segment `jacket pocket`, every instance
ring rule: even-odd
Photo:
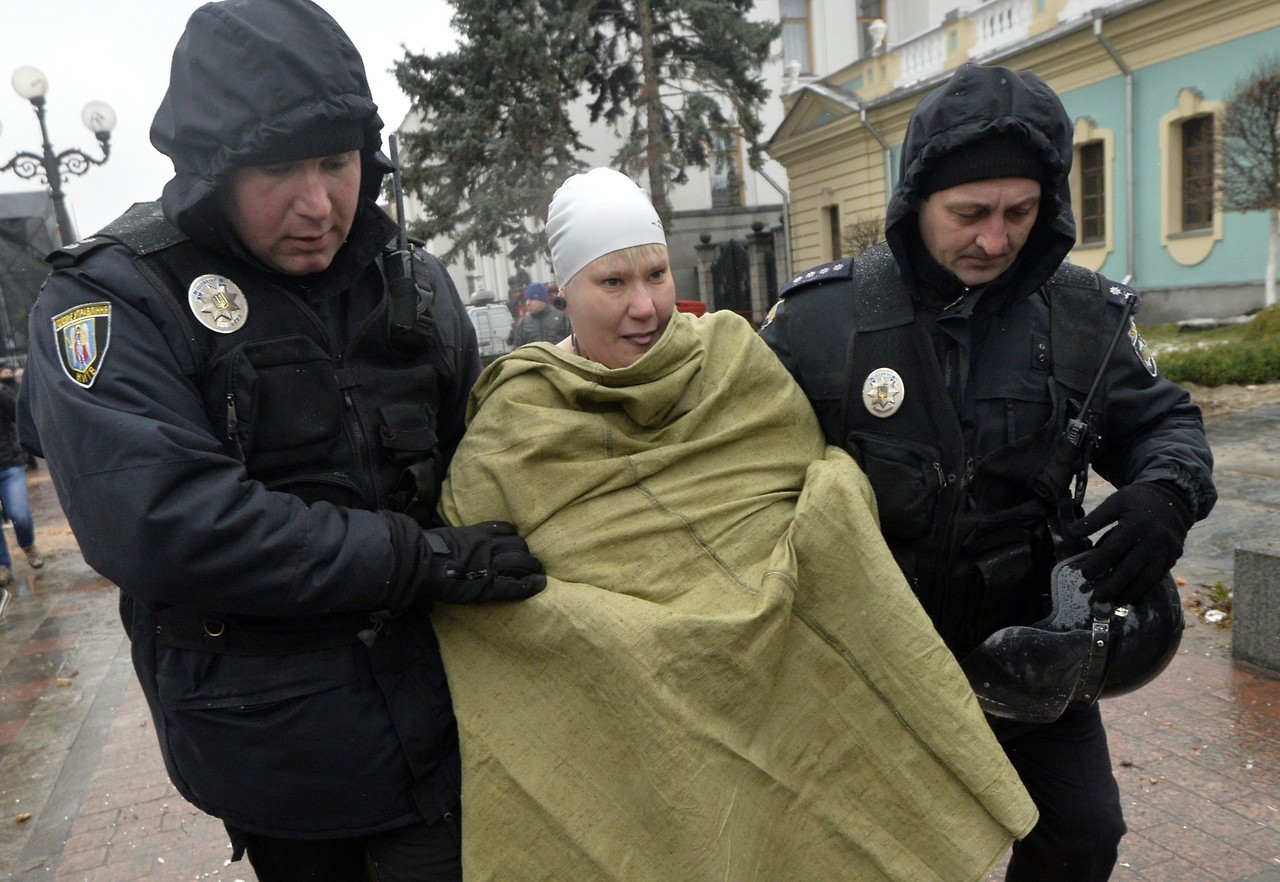
[[[274,835],[339,836],[389,825],[412,815],[411,774],[381,691],[373,680],[363,645],[358,645],[278,656],[230,656],[162,646],[156,646],[157,680],[167,754],[190,800],[233,825],[258,830]]]
[[[216,427],[223,428],[230,451],[243,460],[255,476],[266,476],[283,469],[296,469],[300,463],[322,461],[342,436],[341,396],[331,359],[311,338],[299,336],[249,343],[234,349],[211,366],[211,375],[222,379],[209,385],[213,393],[209,406]]]
[[[941,492],[944,485],[943,472],[938,451],[926,445],[889,438],[854,433],[849,440],[850,448],[869,479],[876,496],[883,534],[890,540],[915,540],[929,535],[934,527]]]
[[[157,645],[156,650],[158,696],[166,708],[175,710],[208,709],[250,710],[340,687],[358,679],[361,666],[356,645],[271,656],[232,655]]]
[[[435,510],[438,499],[438,486],[441,479],[439,463],[439,446],[432,413],[425,404],[394,403],[383,406],[379,412],[379,434],[382,448],[393,462],[403,468],[396,485],[388,496],[386,505],[393,510],[408,513],[424,525],[436,523]]]

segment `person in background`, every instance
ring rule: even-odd
[[[1058,549],[1113,524],[1082,561],[1095,604],[1131,604],[1151,593],[1179,557],[1189,527],[1210,512],[1216,499],[1201,415],[1185,390],[1161,377],[1127,310],[1138,296],[1127,287],[1063,262],[1076,241],[1067,181],[1072,158],[1072,123],[1057,95],[1034,73],[968,64],[919,102],[908,123],[898,181],[886,211],[886,241],[853,260],[840,260],[800,274],[784,289],[761,334],[805,390],[829,441],[853,453],[875,488],[884,535],[919,599],[955,656],[963,660],[997,629],[1039,621]],[[991,717],[992,726],[1041,812],[1035,831],[1013,846],[1007,882],[1102,882],[1110,877],[1126,827],[1097,702],[1073,704],[1051,723]],[[1084,450],[1096,472],[1120,488],[1082,519],[1058,518],[1071,504],[1066,480],[1047,476],[1069,420],[1080,417],[1093,428]],[[1087,414],[1079,413],[1095,376],[1101,379]],[[1127,331],[1104,364],[1108,344]]]
[[[158,203],[141,203],[97,235],[63,249],[30,315],[30,353],[19,409],[22,442],[43,457],[86,562],[121,588],[121,614],[170,778],[186,800],[224,821],[238,861],[246,851],[260,882],[430,882],[460,879],[460,777],[456,722],[430,617],[438,604],[524,599],[545,586],[541,566],[509,523],[444,526],[435,513],[440,484],[462,433],[465,402],[480,368],[476,339],[454,285],[439,260],[416,248],[396,252],[397,227],[376,202],[390,165],[381,152],[381,125],[358,51],[336,21],[311,0],[231,0],[204,4],[192,14],[174,52],[168,89],[152,123],[151,140],[176,171]]]
[[[571,329],[569,320],[562,311],[549,303],[550,294],[547,286],[539,282],[532,282],[524,290],[524,301],[526,305],[526,314],[517,322],[512,331],[512,342],[514,346],[538,342],[557,344],[568,337]]]
[[[29,566],[34,570],[44,567],[44,557],[35,543],[35,527],[29,499],[26,473],[29,463],[29,454],[20,446],[15,418],[18,389],[18,382],[13,367],[0,365],[0,505],[5,519],[12,523],[16,542],[24,553]],[[13,562],[6,539],[0,538],[0,589],[14,582]]]
[[[526,314],[526,306],[524,298],[525,285],[514,285],[508,289],[507,302],[507,307],[512,317],[513,325]]]

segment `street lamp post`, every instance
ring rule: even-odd
[[[110,133],[116,123],[116,113],[103,101],[89,101],[83,109],[81,117],[86,127],[96,135],[102,151],[102,159],[95,159],[77,148],[54,153],[47,130],[45,105],[48,83],[42,72],[30,65],[16,69],[11,80],[16,94],[32,103],[40,126],[42,139],[42,154],[19,151],[0,171],[14,171],[20,178],[31,179],[39,175],[48,186],[58,225],[60,241],[65,245],[77,241],[77,236],[66,205],[62,185],[64,175],[84,175],[92,165],[103,165],[110,155]]]

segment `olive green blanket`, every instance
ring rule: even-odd
[[[521,348],[487,368],[473,394],[469,427],[445,488],[441,511],[455,524],[497,519],[514,521],[550,574],[547,590],[523,603],[436,607],[437,626],[459,723],[463,758],[464,875],[469,880],[658,882],[820,880],[982,881],[1010,843],[1032,827],[1036,811],[991,734],[964,677],[912,595],[879,534],[869,484],[849,456],[825,444],[806,398],[746,321],[732,314],[716,313],[699,318],[677,314],[656,347],[630,368],[610,370],[542,344]]]

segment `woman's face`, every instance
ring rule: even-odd
[[[565,310],[571,320],[579,354],[612,369],[627,367],[644,355],[661,337],[674,311],[676,295],[665,246],[655,245],[609,253],[594,260],[577,273],[560,291],[566,302]]]

